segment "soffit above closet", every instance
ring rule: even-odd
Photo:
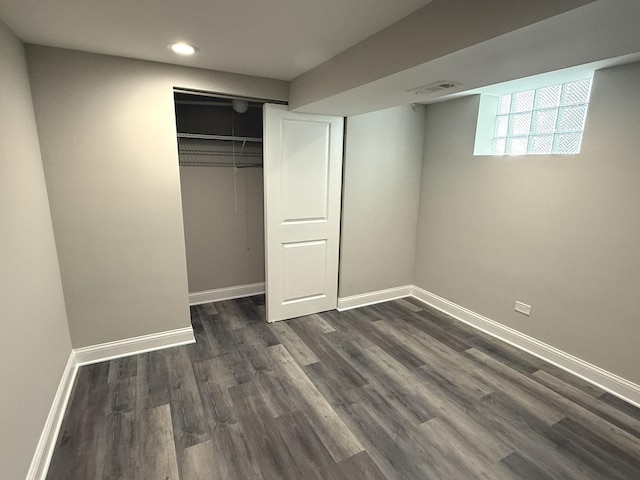
[[[0,17],[24,42],[170,63],[285,80],[289,80],[325,61],[347,48],[431,2],[431,0],[288,0],[205,2],[198,0],[116,0],[97,2],[81,0],[0,0]],[[184,41],[198,46],[201,50],[197,55],[187,58],[176,56],[165,47],[169,42]]]

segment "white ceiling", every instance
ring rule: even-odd
[[[24,42],[287,80],[293,79],[322,63],[331,67],[319,78],[320,86],[339,78],[346,65],[335,56],[433,1],[429,0],[225,0],[0,0],[0,17]],[[533,83],[590,74],[594,69],[640,60],[640,37],[637,33],[640,16],[640,0],[575,0],[574,4],[583,6],[452,52],[423,63],[320,98],[292,105],[296,110],[350,116],[408,103],[430,103],[472,93],[496,93],[532,87]],[[403,31],[388,52],[374,40],[373,55],[353,58],[346,64],[357,65],[357,72],[369,73],[384,62],[384,53],[393,57],[422,48],[417,43],[412,50],[402,47],[407,41]],[[476,0],[440,0],[395,25],[423,28],[423,23],[411,24],[411,19],[429,10],[427,23],[448,24],[434,18],[431,9],[448,8],[455,10]],[[416,96],[410,89],[442,80],[453,80],[462,84],[459,88],[427,96]],[[165,45],[176,40],[196,44],[201,51],[194,57],[177,57]],[[501,3],[509,6],[509,0],[492,0],[496,9]],[[520,12],[515,1],[512,10]],[[568,5],[574,0],[562,0]]]
[[[430,2],[424,0],[171,0],[0,0],[0,17],[24,42],[198,67],[286,80],[290,80]],[[200,52],[192,58],[178,57],[166,48],[167,43],[185,41],[200,47]]]
[[[592,3],[443,56],[422,64],[315,101],[295,107],[296,111],[348,116],[361,114],[409,103],[432,103],[470,94],[485,93],[497,95],[541,86],[589,76],[595,70],[640,60],[640,36],[637,31],[640,17],[640,0],[598,0]],[[416,95],[411,89],[444,80],[459,82],[459,87],[427,95]]]

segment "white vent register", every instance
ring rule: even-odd
[[[443,80],[434,83],[414,88],[406,91],[409,93],[413,93],[416,95],[426,95],[439,92],[441,91],[453,89],[462,85],[460,82],[456,82],[452,81]]]

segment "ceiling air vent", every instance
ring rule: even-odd
[[[415,88],[407,91],[407,92],[416,94],[417,95],[425,95],[434,93],[455,88],[461,86],[462,84],[458,82],[450,81],[440,81],[431,84]]]

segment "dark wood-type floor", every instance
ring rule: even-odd
[[[53,480],[128,479],[403,479],[640,479],[640,411],[581,380],[445,316],[405,299],[341,313],[333,311],[269,325],[264,322],[264,298],[254,297],[191,308],[197,343],[92,365],[80,369],[47,478]]]

